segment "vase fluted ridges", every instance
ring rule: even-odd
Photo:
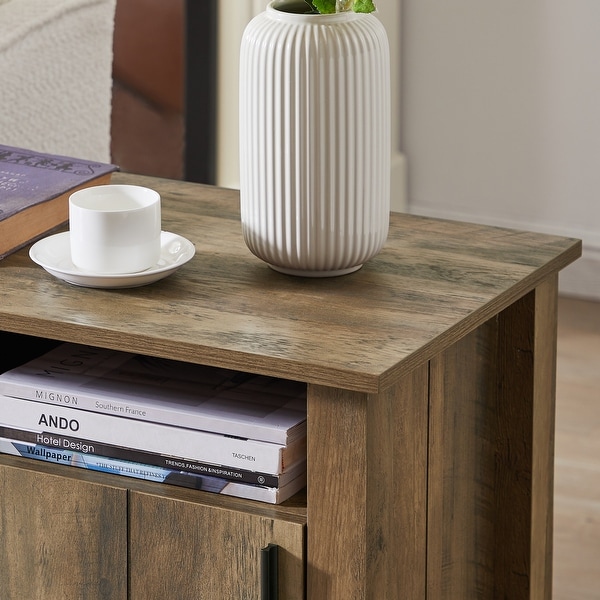
[[[330,276],[352,272],[380,251],[387,239],[390,204],[390,96],[389,47],[384,27],[374,15],[343,13],[332,15],[302,15],[279,12],[272,1],[265,12],[254,18],[247,27],[242,40],[240,56],[240,172],[241,212],[244,239],[250,250],[275,269],[288,273],[310,276]]]

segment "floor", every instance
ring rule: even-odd
[[[560,297],[559,309],[557,376],[557,417],[556,422],[554,560],[554,600],[600,600],[600,303]]]

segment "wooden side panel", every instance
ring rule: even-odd
[[[556,378],[557,295],[558,277],[554,275],[535,290],[502,312],[499,318],[499,418],[498,469],[499,483],[496,497],[499,537],[497,547],[496,578],[498,582],[497,597],[536,600],[549,600],[552,595],[552,560],[555,404]]]
[[[495,388],[497,323],[493,320],[464,338],[431,362],[431,389],[428,517],[428,599],[493,598],[494,577],[496,445],[496,392]]]
[[[375,396],[319,386],[309,386],[308,441],[309,478],[308,489],[308,599],[337,599],[425,598],[427,403],[427,367],[422,367],[409,374],[396,385]]]
[[[551,596],[552,518],[556,334],[556,281],[553,277],[431,361],[431,385],[428,526],[428,599],[481,598],[548,600]]]
[[[163,600],[167,598],[176,598],[200,600],[255,600],[261,597],[260,587],[261,561],[260,551],[270,543],[279,545],[279,597],[291,600],[303,600],[305,592],[305,565],[304,561],[306,526],[300,521],[271,518],[266,509],[264,516],[137,492],[130,492],[130,591],[132,600]]]
[[[125,490],[13,466],[7,463],[14,460],[3,458],[0,470],[0,597],[10,599],[45,600],[62,598],[127,600],[127,503]]]
[[[553,595],[552,591],[553,571],[554,475],[556,412],[557,327],[558,315],[558,274],[554,274],[535,290],[534,352],[535,358],[533,377],[532,454],[531,555],[531,600],[550,600]]]

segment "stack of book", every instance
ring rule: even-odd
[[[276,504],[286,500],[306,485],[306,385],[299,382],[64,342],[46,353],[0,375],[0,452],[51,462],[214,492]]]

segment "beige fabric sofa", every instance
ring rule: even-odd
[[[0,0],[0,143],[105,162],[110,162],[110,130],[114,12],[116,0]]]

